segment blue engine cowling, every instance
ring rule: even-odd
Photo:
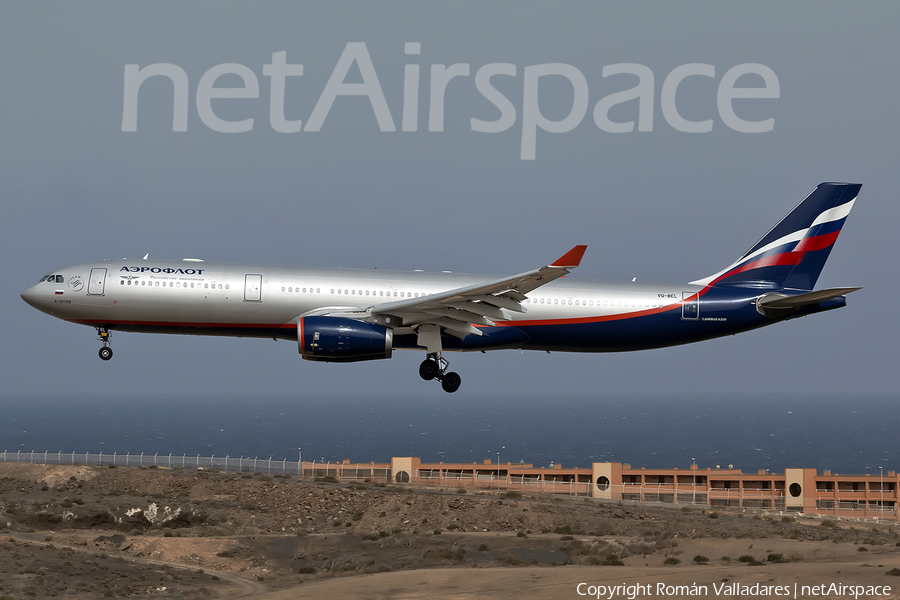
[[[298,338],[299,352],[305,360],[329,362],[350,362],[390,358],[392,354],[393,330],[379,325],[341,317],[314,316],[301,318],[298,322]]]

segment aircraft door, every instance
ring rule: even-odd
[[[699,310],[700,306],[699,299],[699,294],[692,292],[683,292],[682,315],[683,320],[699,320]]]
[[[246,274],[245,278],[244,301],[251,302],[261,302],[262,275],[256,274]]]
[[[700,294],[693,292],[681,292],[681,318],[686,321],[695,321],[700,318]]]
[[[103,295],[105,290],[105,281],[107,273],[107,268],[92,268],[90,274],[87,295]]]

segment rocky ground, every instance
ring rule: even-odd
[[[441,573],[432,569],[478,568],[487,573],[498,567],[541,568],[564,565],[609,569],[618,566],[634,569],[682,569],[719,565],[730,569],[780,565],[796,569],[841,562],[900,587],[900,579],[888,573],[900,566],[900,536],[891,526],[707,511],[669,507],[650,508],[564,497],[524,497],[520,495],[396,485],[301,481],[289,476],[244,475],[184,470],[0,464],[0,600],[27,598],[157,598],[302,597],[301,590],[319,590],[310,597],[353,596],[335,580],[378,574],[397,592],[383,597],[409,597],[398,592],[395,578],[407,572]]]

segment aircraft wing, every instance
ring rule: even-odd
[[[381,304],[366,311],[371,316],[392,316],[401,319],[402,326],[436,325],[450,334],[460,338],[470,334],[482,335],[473,324],[492,326],[495,320],[509,320],[509,312],[525,313],[526,309],[520,305],[529,292],[564,275],[579,265],[586,249],[586,245],[578,245],[549,265],[513,276],[424,296]]]

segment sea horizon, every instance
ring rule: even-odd
[[[699,468],[736,468],[748,473],[766,469],[777,473],[796,466],[849,474],[874,474],[900,469],[900,450],[895,442],[899,423],[895,396],[732,396],[609,395],[591,398],[575,395],[534,395],[527,397],[436,397],[432,395],[311,397],[202,395],[178,396],[144,394],[121,397],[6,395],[0,398],[0,452],[96,453],[223,456],[296,460],[301,452],[304,461],[382,463],[398,456],[416,456],[424,462],[466,463],[505,462],[589,468],[592,462],[623,462],[638,468],[686,468],[696,461]]]

